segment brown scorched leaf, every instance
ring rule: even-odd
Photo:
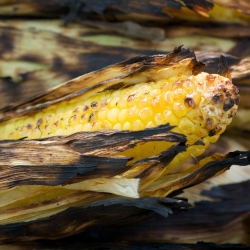
[[[117,242],[128,242],[136,244],[155,242],[161,242],[161,248],[163,242],[166,243],[166,249],[185,249],[181,244],[186,243],[193,244],[202,241],[204,245],[189,245],[187,249],[219,249],[219,246],[225,249],[248,249],[250,243],[249,232],[250,204],[249,206],[250,192],[250,180],[240,183],[221,185],[209,190],[200,190],[202,198],[210,197],[217,201],[198,201],[193,208],[184,213],[171,215],[167,218],[157,215],[150,219],[147,219],[136,224],[128,225],[124,225],[123,227],[111,226],[100,229],[91,230],[87,232],[77,235],[66,240],[65,243],[72,244],[79,238],[83,242],[89,241],[98,245],[106,242],[110,242],[115,238]],[[208,242],[213,242],[220,245],[208,247]],[[239,245],[229,245],[231,244],[222,245],[223,243],[240,244],[244,244],[247,246]],[[174,242],[176,245],[168,245]]]

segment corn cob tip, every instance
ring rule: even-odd
[[[209,74],[203,72],[196,76],[197,86],[197,91],[202,93],[200,102],[199,106],[202,114],[202,118],[205,122],[205,127],[208,131],[208,134],[210,137],[216,135],[217,133],[221,134],[229,124],[235,115],[237,111],[240,98],[239,95],[239,91],[237,87],[233,85],[231,80],[227,78],[220,75],[214,74]],[[187,96],[184,101],[187,106],[191,107],[194,105],[192,99]]]

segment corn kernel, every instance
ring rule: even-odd
[[[121,123],[123,123],[127,121],[128,117],[128,109],[125,109],[121,110],[118,114],[118,121]]]
[[[148,120],[152,119],[153,113],[152,109],[148,107],[144,107],[146,108],[142,108],[139,112],[139,116],[142,121],[150,121]]]
[[[149,121],[146,125],[145,127],[147,128],[151,128],[156,126],[156,125],[153,121]]]
[[[116,123],[118,120],[118,116],[119,110],[118,108],[114,108],[110,110],[107,115],[107,119],[112,123]]]
[[[159,125],[161,125],[165,123],[165,120],[162,114],[160,113],[156,113],[154,117],[155,124],[158,126]]]
[[[123,126],[123,130],[131,130],[131,126],[130,122],[125,122]]]
[[[176,101],[180,101],[183,100],[186,95],[187,94],[185,90],[181,88],[178,88],[173,91],[174,96],[174,100]]]
[[[132,125],[132,129],[135,130],[143,130],[144,128],[144,126],[142,122],[138,119],[139,120],[134,121]]]
[[[118,103],[118,101],[121,99],[118,97],[114,97],[116,98],[112,98],[109,103],[109,107],[112,108],[117,107]]]
[[[188,109],[187,109],[182,101],[178,101],[180,102],[175,102],[173,106],[173,108],[175,115],[179,117],[183,117],[187,115]]]
[[[83,127],[83,131],[91,131],[92,130],[92,126],[91,123],[87,122],[89,123],[84,124]]]
[[[138,116],[139,110],[137,107],[133,107],[129,109],[128,112],[128,117],[127,117],[129,121],[135,121],[136,120]]]
[[[127,107],[127,97],[124,97],[124,96],[120,98],[117,104],[117,108],[122,109],[128,108]]]
[[[190,134],[194,134],[196,130],[196,126],[195,128],[193,121],[192,123],[189,118],[185,117],[182,117],[180,120],[179,124],[179,128],[183,131],[183,133],[188,135]]]
[[[122,130],[122,125],[120,123],[116,123],[113,128],[114,129],[118,130]]]
[[[79,132],[82,131],[83,127],[83,125],[81,124],[77,124],[77,125],[73,127],[73,133]]]
[[[163,117],[164,115],[166,121],[169,122],[170,125],[175,126],[179,124],[179,118],[170,110],[165,110],[163,114]]]
[[[112,129],[112,125],[109,121],[105,120],[103,121],[102,121],[100,126],[102,130],[103,129]]]
[[[170,107],[173,105],[174,101],[174,95],[172,91],[167,91],[164,95],[165,104]]]
[[[104,120],[107,118],[107,113],[108,115],[109,109],[107,108],[101,108],[98,112],[97,114],[98,120],[101,120],[99,121]]]

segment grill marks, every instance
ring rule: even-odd
[[[223,110],[226,111],[230,110],[234,105],[235,103],[234,99],[229,97],[229,98],[226,99],[223,106]]]
[[[228,111],[233,108],[235,104],[238,105],[239,105],[240,98],[239,95],[239,91],[237,87],[233,86],[230,88],[227,87],[221,84],[218,86],[218,90],[221,92],[216,94],[212,97],[212,101],[217,105],[223,105],[223,111],[227,112]],[[229,85],[230,81],[227,81],[223,84],[228,85]],[[207,78],[209,82],[209,80],[211,78]]]

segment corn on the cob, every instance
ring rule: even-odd
[[[133,130],[143,130],[143,129],[169,123],[178,127],[179,131],[188,136],[188,140],[190,144],[209,135],[211,141],[219,135],[231,121],[231,119],[235,114],[239,100],[238,91],[227,78],[213,74],[202,73],[196,76],[186,77],[188,76],[174,77],[156,82],[143,83],[124,89],[111,92],[107,91],[96,95],[87,100],[82,100],[80,97],[70,103],[64,102],[45,109],[27,118],[23,117],[0,125],[0,129],[1,139],[19,139],[25,137],[28,139],[34,139],[48,137],[58,135],[68,135],[82,131],[92,131],[104,129]]]
[[[201,154],[210,142],[215,142],[231,121],[236,112],[239,99],[237,88],[233,85],[229,79],[219,75],[204,73],[204,72],[194,76],[175,76],[155,82],[143,82],[127,88],[99,93],[85,100],[80,97],[73,99],[69,102],[65,101],[48,107],[39,112],[34,114],[29,117],[22,117],[15,120],[11,120],[0,125],[0,139],[18,139],[22,138],[33,139],[48,137],[58,135],[63,135],[63,136],[82,131],[92,131],[106,129],[131,130],[140,130],[168,123],[177,127],[173,131],[181,133],[187,136],[187,142],[190,146],[199,140],[203,141],[204,145],[195,146],[190,148],[186,154],[190,155],[192,149],[194,156]],[[156,152],[160,152],[169,146],[168,142],[163,142],[156,145],[153,142],[150,151],[152,147],[156,148]]]

